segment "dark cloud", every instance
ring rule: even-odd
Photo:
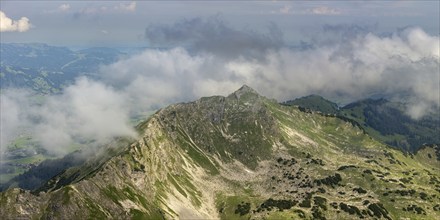
[[[320,30],[311,31],[310,33],[306,34],[308,37],[306,40],[311,44],[316,46],[333,45],[344,45],[344,43],[348,42],[358,37],[362,37],[369,33],[376,33],[378,29],[378,23],[352,24],[345,23],[347,24],[326,24],[322,25]]]
[[[151,45],[166,47],[183,46],[197,52],[206,52],[211,53],[228,58],[237,58],[238,56],[249,57],[259,57],[270,50],[276,50],[280,48],[284,45],[283,36],[282,32],[274,23],[270,23],[267,28],[267,33],[261,33],[250,29],[240,30],[235,29],[229,26],[218,16],[204,19],[200,18],[187,19],[177,22],[172,25],[151,25],[145,29],[145,36]]]
[[[378,23],[374,23],[376,24],[362,24],[364,25],[358,24],[326,24],[322,26],[322,29],[324,33],[335,33],[339,34],[343,36],[341,40],[349,38],[353,38],[355,36],[360,35],[364,35],[370,32],[374,32],[378,27]]]

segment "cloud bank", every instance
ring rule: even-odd
[[[22,17],[18,20],[14,20],[6,16],[6,14],[2,11],[0,11],[0,32],[16,32],[16,31],[20,32],[24,32],[28,31],[31,27],[31,25],[29,19],[26,17]]]
[[[156,35],[147,38],[171,44],[193,40],[190,51],[195,50],[196,54],[180,47],[167,50],[148,50],[143,53],[128,59],[117,62],[102,69],[105,73],[106,83],[122,86],[132,99],[140,98],[135,103],[155,103],[159,106],[178,101],[188,101],[202,96],[219,94],[226,95],[243,84],[248,84],[266,96],[280,100],[285,100],[314,93],[345,103],[376,96],[380,96],[409,103],[408,114],[417,120],[428,112],[437,111],[439,106],[439,37],[429,35],[419,28],[408,28],[394,33],[388,36],[378,36],[359,27],[347,26],[348,29],[357,29],[353,34],[348,34],[344,26],[333,27],[325,26],[325,31],[344,38],[344,41],[319,42],[310,48],[298,50],[282,45],[282,40],[273,41],[272,38],[265,38],[260,34],[248,34],[225,26],[207,25],[201,20],[186,20],[163,28],[154,28]],[[227,37],[228,42],[223,45],[216,45],[214,40],[206,47],[198,41],[207,42],[208,36],[219,34],[209,39],[216,39],[230,32],[235,33]],[[260,52],[258,56],[242,51],[253,50],[253,43],[258,44],[255,50]],[[227,52],[232,53],[234,45],[241,49],[225,59]],[[240,44],[245,38],[250,44]],[[147,35],[153,31],[147,29]]]
[[[186,87],[204,94],[222,93],[229,86],[229,91],[238,84],[248,84],[267,96],[283,100],[313,93],[320,94],[335,100],[353,101],[377,95],[410,103],[408,113],[414,118],[419,118],[428,112],[438,110],[439,100],[439,37],[429,35],[418,27],[407,28],[385,36],[379,36],[372,33],[376,25],[324,25],[321,33],[315,34],[325,36],[315,38],[310,47],[299,50],[292,49],[283,43],[282,34],[275,25],[268,35],[246,30],[236,30],[215,19],[204,20],[196,17],[196,19],[180,21],[171,26],[150,26],[146,31],[146,37],[149,42],[167,45],[183,44],[196,51],[196,56],[184,52],[176,53],[171,49],[160,56],[176,60],[181,59],[190,60],[197,64],[185,75],[190,83],[198,82]],[[151,59],[151,51],[136,58],[140,60],[139,66],[132,60],[128,63],[120,62],[117,69],[134,68],[146,65],[140,63]],[[176,76],[177,82],[167,78],[163,83],[171,84],[176,83],[180,85],[182,76]],[[185,91],[185,94],[192,94],[195,98],[198,94]],[[230,59],[221,60],[222,56]],[[163,77],[156,77],[156,81]],[[138,77],[143,78],[142,73]]]
[[[30,132],[37,141],[50,153],[58,155],[62,155],[66,153],[69,145],[77,143],[86,143],[90,146],[96,146],[109,142],[111,138],[121,136],[136,137],[136,133],[129,123],[128,110],[125,106],[125,97],[110,87],[98,82],[92,81],[86,78],[78,78],[74,84],[66,88],[62,94],[49,96],[41,103],[36,100],[29,91],[19,90],[7,90],[1,94],[1,141],[2,150],[14,138],[25,131]]]
[[[407,113],[416,119],[439,109],[439,74],[440,54],[439,37],[430,35],[419,28],[409,28],[384,36],[377,35],[363,29],[355,34],[346,34],[343,25],[337,28],[327,27],[334,36],[344,36],[344,40],[325,42],[309,42],[313,46],[299,49],[285,45],[279,30],[274,26],[269,33],[265,34],[252,30],[237,30],[219,21],[196,19],[179,21],[173,25],[147,27],[146,37],[152,44],[175,45],[169,49],[148,49],[140,53],[100,68],[97,79],[80,78],[72,85],[66,88],[62,94],[47,97],[44,103],[34,104],[25,99],[27,92],[2,92],[2,147],[7,141],[6,137],[12,136],[24,126],[32,127],[36,137],[45,147],[53,152],[62,152],[63,146],[79,141],[84,142],[103,143],[110,138],[118,136],[136,136],[128,122],[131,118],[176,102],[191,101],[203,96],[220,95],[227,95],[246,83],[265,96],[283,101],[310,94],[318,94],[341,103],[346,103],[374,96],[379,96],[408,103]]]

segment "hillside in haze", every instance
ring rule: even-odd
[[[175,104],[160,110],[136,127],[140,135],[137,140],[119,138],[80,165],[72,167],[60,173],[35,190],[8,189],[0,195],[0,215],[9,218],[115,218],[120,219],[143,218],[200,218],[243,219],[256,218],[279,219],[293,218],[320,219],[436,219],[440,212],[440,149],[437,145],[426,146],[412,155],[392,149],[365,133],[363,129],[335,116],[301,111],[298,107],[281,105],[258,94],[251,88],[245,86],[226,97],[218,96],[202,98],[194,102]]]
[[[108,48],[91,48],[77,51],[73,51],[65,47],[58,47],[40,43],[27,44],[13,43],[1,43],[0,50],[1,59],[0,72],[0,88],[4,89],[9,87],[30,89],[40,94],[57,93],[64,87],[70,84],[79,76],[88,75],[92,75],[97,72],[100,65],[113,63],[125,55],[117,50]]]

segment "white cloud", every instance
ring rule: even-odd
[[[0,32],[16,32],[14,31],[23,32],[28,31],[31,27],[31,23],[30,23],[28,18],[26,17],[22,17],[18,20],[12,20],[11,18],[7,17],[5,13],[2,11],[0,11]]]
[[[51,14],[64,13],[68,13],[70,10],[71,9],[71,5],[66,3],[67,4],[62,4],[57,7],[57,8],[49,10],[45,10],[44,13]]]
[[[119,13],[124,12],[132,12],[136,11],[137,3],[134,1],[127,3],[121,3],[112,7],[103,5],[101,6],[96,6],[86,7],[79,10],[74,13],[74,18],[80,18],[84,16],[95,16],[101,14]]]
[[[133,1],[129,3],[122,3],[117,6],[113,7],[117,10],[127,11],[131,11],[132,12],[136,10],[136,3],[137,2]]]
[[[341,13],[341,11],[337,9],[326,7],[328,6],[319,6],[321,7],[316,7],[308,10],[306,13],[308,14],[325,15],[340,15]]]
[[[63,11],[64,12],[70,10],[71,7],[70,4],[63,4],[59,6],[58,9],[59,11]]]
[[[279,12],[282,14],[289,14],[291,11],[291,6],[287,5],[285,6],[283,6],[283,7],[279,9]]]

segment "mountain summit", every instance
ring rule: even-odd
[[[218,96],[205,98],[189,103],[172,105],[159,111],[137,127],[142,136],[132,143],[122,139],[109,146],[80,166],[70,168],[55,176],[38,189],[30,191],[11,188],[0,195],[0,215],[6,219],[31,218],[82,219],[89,218],[146,219],[247,219],[252,218],[285,219],[289,218],[324,219],[384,219],[417,218],[434,219],[440,214],[440,148],[436,146],[427,146],[414,155],[404,154],[384,145],[367,135],[359,128],[337,117],[304,112],[293,106],[283,106],[261,96],[249,87],[245,86],[226,97]]]
[[[239,97],[240,96],[244,94],[250,94],[259,95],[254,89],[246,85],[241,86],[238,90],[233,93],[235,95]]]

